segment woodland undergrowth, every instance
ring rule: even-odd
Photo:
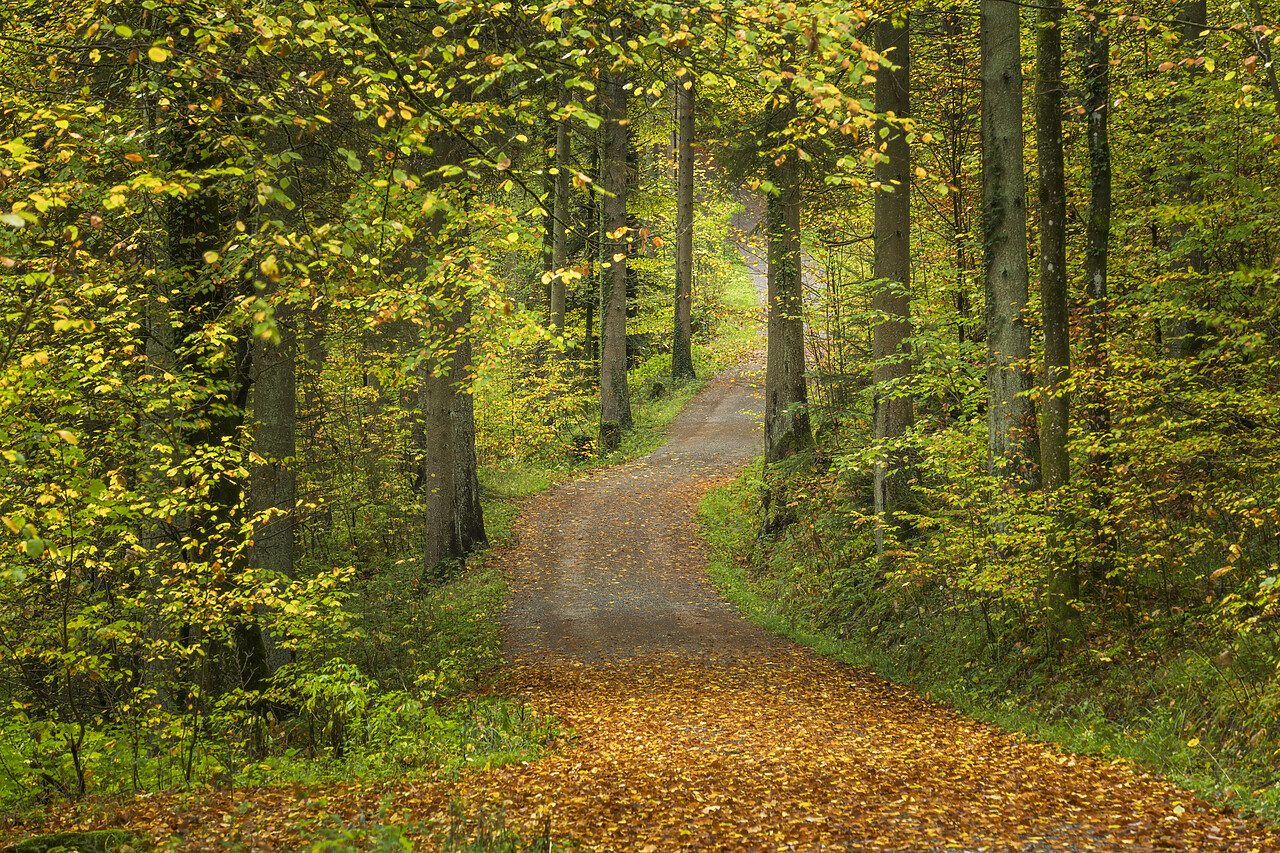
[[[301,453],[314,455],[299,493],[315,496],[302,525],[300,578],[321,579],[317,601],[291,661],[279,669],[260,705],[232,697],[217,707],[188,715],[121,714],[113,725],[81,727],[19,715],[0,718],[0,813],[5,823],[39,825],[38,810],[65,801],[81,777],[88,795],[77,808],[89,814],[121,807],[137,792],[189,792],[195,809],[201,790],[290,785],[306,790],[466,771],[535,757],[560,734],[557,720],[532,710],[520,697],[489,696],[484,685],[500,661],[498,622],[505,584],[484,549],[435,584],[424,581],[416,543],[414,503],[405,490],[400,415],[379,403],[371,382],[352,388],[347,377],[373,374],[379,353],[367,334],[334,323],[324,367],[307,393],[326,401],[325,413],[312,422]],[[666,427],[702,385],[701,380],[672,382],[669,353],[657,331],[667,327],[669,308],[655,297],[649,313],[636,319],[639,346],[630,370],[635,426],[612,454],[597,453],[591,427],[597,418],[589,366],[574,359],[585,343],[567,332],[561,357],[544,335],[521,336],[516,329],[492,329],[480,340],[475,397],[482,500],[490,547],[509,545],[521,499],[586,471],[643,455],[661,443]],[[758,344],[759,310],[749,277],[732,248],[718,248],[699,279],[694,358],[698,377],[710,377]],[[539,839],[521,839],[504,827],[501,815],[458,815],[453,829],[399,826],[370,819],[356,826],[336,817],[305,831],[316,850],[403,849],[410,839],[438,834],[441,850],[525,850]],[[733,208],[727,202],[713,210],[721,235]],[[648,288],[668,287],[655,260]],[[514,280],[530,274],[517,265],[510,271]]]

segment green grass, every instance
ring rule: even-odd
[[[1280,819],[1280,790],[1266,755],[1231,752],[1193,737],[1204,711],[1185,700],[1187,684],[1203,687],[1204,677],[1187,647],[1163,650],[1170,658],[1161,667],[1163,682],[1153,686],[1151,696],[1135,696],[1133,672],[1112,665],[1106,668],[1051,659],[1030,663],[1031,646],[1013,649],[1008,655],[983,654],[981,617],[951,614],[943,627],[937,618],[903,607],[879,639],[875,631],[849,630],[849,620],[827,620],[805,573],[794,569],[813,557],[798,542],[781,537],[773,542],[759,539],[760,463],[750,466],[735,482],[710,492],[700,505],[699,519],[711,550],[708,574],[723,595],[753,622],[828,656],[907,685],[972,717],[1077,752],[1127,761],[1162,774],[1208,798],[1229,799],[1234,807],[1274,820]]]

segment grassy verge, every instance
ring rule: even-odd
[[[847,564],[821,553],[816,543],[830,538],[813,534],[831,519],[804,502],[789,531],[772,539],[760,539],[761,468],[757,463],[735,481],[708,494],[700,506],[700,521],[712,551],[708,572],[724,596],[752,621],[829,656],[903,683],[974,718],[1107,760],[1121,758],[1158,773],[1206,797],[1219,799],[1273,821],[1280,819],[1280,787],[1267,755],[1229,750],[1195,736],[1205,709],[1187,698],[1194,687],[1195,648],[1182,646],[1166,650],[1163,662],[1150,672],[1078,652],[1072,660],[1033,660],[1033,647],[1019,643],[997,650],[987,638],[981,614],[949,614],[942,620],[930,611],[858,586]],[[1145,681],[1141,692],[1135,690],[1135,678]]]

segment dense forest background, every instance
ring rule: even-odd
[[[769,267],[764,466],[723,504],[719,524],[748,568],[738,583],[767,592],[791,626],[828,632],[900,677],[947,685],[987,706],[1018,706],[1085,732],[1138,736],[1223,795],[1276,801],[1280,649],[1278,330],[1280,295],[1276,10],[1260,0],[1124,8],[1003,3],[855,9],[845,4],[180,3],[68,1],[9,4],[0,41],[7,69],[0,109],[0,511],[8,537],[0,570],[0,800],[7,808],[95,793],[497,761],[537,751],[555,725],[503,700],[448,701],[493,663],[500,583],[477,557],[514,511],[506,499],[637,448],[696,382],[752,345],[754,312],[736,243],[748,239]],[[731,236],[731,217],[752,208],[753,233]]]

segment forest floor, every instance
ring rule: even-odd
[[[669,444],[644,459],[600,472],[531,501],[522,523],[519,546],[505,556],[505,569],[512,591],[504,628],[509,673],[501,687],[558,716],[575,733],[566,746],[538,761],[465,777],[458,788],[472,806],[501,808],[515,825],[576,839],[589,849],[628,851],[693,850],[999,850],[1026,851],[1199,849],[1233,851],[1280,849],[1280,837],[1127,765],[1074,756],[970,720],[865,672],[820,657],[749,624],[720,599],[704,574],[705,559],[692,518],[700,495],[754,458],[759,399],[749,370],[716,379],[672,426]]]
[[[1072,755],[963,717],[910,691],[769,634],[743,619],[721,599],[704,574],[706,556],[693,519],[700,496],[753,459],[758,443],[758,375],[744,368],[714,379],[673,424],[667,445],[644,458],[600,471],[529,500],[519,526],[518,543],[499,556],[512,591],[504,619],[506,665],[494,691],[519,697],[562,721],[560,742],[538,760],[463,773],[457,779],[421,775],[348,783],[153,796],[73,823],[127,827],[188,850],[297,850],[300,829],[338,818],[345,827],[415,825],[423,839],[458,824],[458,801],[465,821],[498,814],[525,838],[571,839],[588,851],[1027,851],[1280,850],[1279,835],[1128,765]]]
[[[700,497],[750,463],[758,451],[761,373],[753,364],[714,378],[671,426],[669,442],[645,458],[602,470],[529,500],[518,526],[517,543],[497,556],[511,589],[504,620],[504,669],[493,687],[559,719],[563,735],[538,760],[464,773],[332,784],[157,795],[53,824],[52,828],[121,826],[189,850],[296,850],[302,829],[336,819],[344,827],[413,826],[424,840],[463,820],[463,832],[495,814],[525,838],[548,837],[600,851],[1028,851],[1280,850],[1280,835],[1127,764],[1077,756],[973,721],[864,671],[819,656],[750,624],[721,599],[705,575],[706,553],[694,519]]]

